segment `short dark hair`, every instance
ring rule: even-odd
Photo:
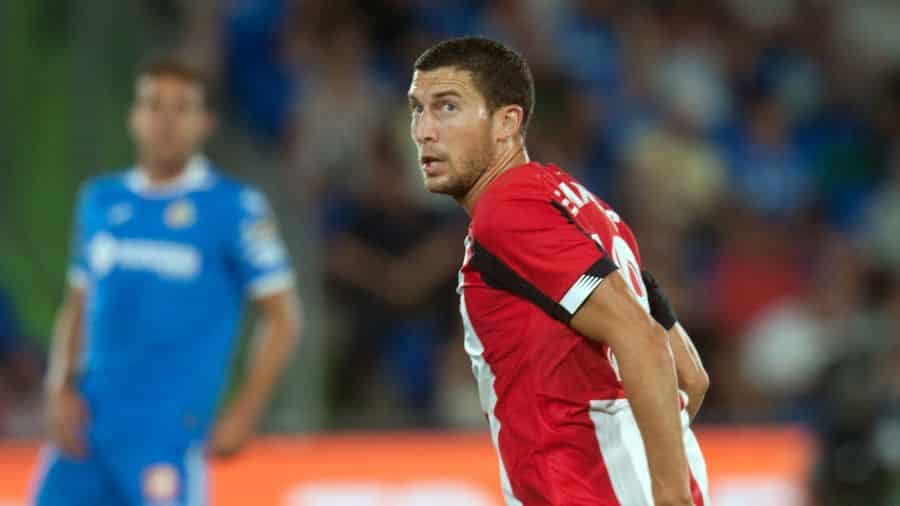
[[[202,70],[181,58],[168,54],[151,56],[142,62],[138,67],[136,74],[136,80],[146,77],[155,77],[170,76],[196,85],[203,91],[205,107],[211,108],[212,100],[212,92],[209,79]]]
[[[478,37],[465,37],[446,40],[434,45],[419,56],[414,65],[414,70],[427,71],[445,67],[454,67],[471,73],[476,87],[484,97],[489,108],[492,112],[505,105],[519,105],[524,109],[521,131],[524,138],[533,112],[535,97],[533,76],[527,62],[519,53],[496,41]]]

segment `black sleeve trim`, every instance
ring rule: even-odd
[[[605,255],[591,266],[578,280],[560,302],[556,302],[523,277],[475,240],[472,246],[472,255],[469,265],[481,274],[483,280],[491,287],[509,292],[531,302],[553,318],[566,324],[570,322],[578,308],[602,280],[605,276],[618,269]]]

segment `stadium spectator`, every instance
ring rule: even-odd
[[[345,423],[372,423],[371,419],[359,420],[359,409],[386,409],[395,416],[382,418],[387,423],[434,424],[436,414],[434,402],[437,378],[435,372],[445,339],[459,326],[452,314],[455,306],[454,290],[464,227],[457,221],[428,207],[414,197],[408,184],[411,180],[392,145],[382,135],[374,143],[369,178],[358,192],[336,193],[325,205],[325,238],[328,251],[325,267],[333,307],[338,319],[331,327],[332,340],[339,342],[330,382],[334,401],[341,409],[336,416]],[[388,400],[375,397],[387,393]]]
[[[41,418],[40,391],[39,386],[43,365],[39,355],[27,341],[19,323],[19,319],[11,298],[0,285],[0,436],[37,436],[42,428]]]

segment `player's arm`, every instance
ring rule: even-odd
[[[251,343],[251,353],[246,375],[240,383],[235,396],[217,421],[211,437],[211,449],[217,455],[231,455],[241,449],[251,436],[268,403],[280,376],[290,360],[299,337],[300,311],[294,285],[294,276],[286,250],[280,238],[274,216],[263,194],[255,190],[249,189],[241,192],[236,217],[231,221],[236,228],[231,229],[227,252],[236,269],[237,279],[256,303],[259,313]]]
[[[89,281],[89,271],[84,241],[87,236],[87,217],[92,204],[92,186],[88,183],[81,187],[75,209],[72,248],[68,276],[68,287],[64,300],[57,313],[55,322],[45,383],[47,404],[46,411],[50,439],[63,453],[71,457],[83,457],[87,451],[84,440],[84,429],[89,420],[89,412],[76,383],[80,374],[82,350],[84,343],[83,327],[86,299],[86,291]]]
[[[666,332],[637,302],[622,276],[614,271],[595,289],[574,315],[570,323],[573,328],[586,338],[608,344],[616,356],[624,388],[645,444],[656,505],[691,505],[690,484],[680,419],[679,399],[673,355]]]
[[[673,353],[680,387],[688,396],[686,409],[692,422],[701,408],[709,386],[709,377],[703,366],[699,355],[689,336],[680,323],[676,323],[668,332]]]
[[[213,451],[220,455],[230,455],[238,451],[252,434],[255,427],[267,405],[282,373],[290,361],[299,338],[301,317],[297,295],[292,288],[257,298],[257,304],[261,312],[251,342],[251,358],[246,376],[241,383],[237,393],[215,430],[213,438]]]
[[[709,377],[703,366],[700,356],[686,331],[679,322],[673,307],[652,274],[645,270],[642,275],[647,290],[652,316],[668,333],[674,357],[680,388],[688,395],[688,402],[686,408],[691,420],[695,418],[702,404],[709,386]]]
[[[295,292],[293,288],[259,298],[257,304],[261,312],[252,340],[250,366],[246,377],[239,391],[237,402],[244,403],[246,408],[256,416],[261,414],[270,398],[278,380],[288,363],[299,339],[300,327],[300,308]]]
[[[83,288],[71,286],[57,314],[46,382],[48,427],[51,439],[63,453],[73,457],[81,457],[85,455],[85,449],[82,431],[87,422],[88,412],[76,385],[79,371],[83,337],[82,327],[85,299]]]

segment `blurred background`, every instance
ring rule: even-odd
[[[303,343],[263,426],[270,433],[324,434],[377,430],[486,431],[462,342],[454,288],[467,219],[451,200],[425,194],[408,131],[406,96],[413,59],[431,44],[447,37],[477,33],[505,41],[525,54],[537,79],[537,107],[527,143],[533,159],[563,166],[619,211],[637,232],[644,262],[669,294],[711,373],[711,389],[696,423],[711,434],[749,427],[788,428],[796,438],[812,441],[801,482],[808,505],[900,505],[900,29],[900,3],[890,0],[620,0],[371,0],[32,0],[0,4],[0,52],[6,77],[0,80],[0,342],[0,438],[35,440],[42,435],[41,377],[55,309],[61,300],[75,192],[84,178],[130,166],[132,153],[125,125],[136,64],[151,51],[176,51],[213,76],[220,127],[207,152],[217,164],[265,189],[275,206],[298,271],[308,321]],[[726,504],[804,504],[775,492],[780,499]],[[762,438],[754,460],[779,450]],[[373,283],[371,272],[388,272],[389,286]]]

